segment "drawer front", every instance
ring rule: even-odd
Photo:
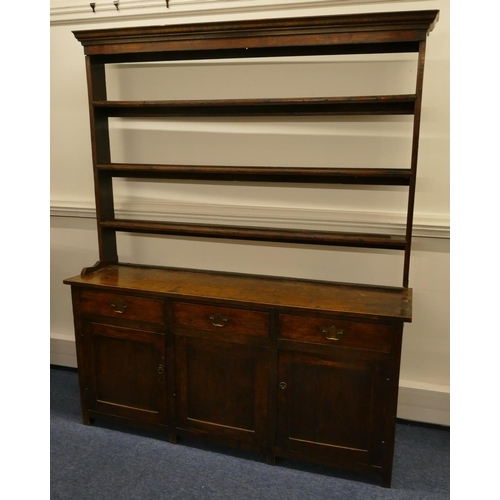
[[[232,308],[228,307],[222,307],[218,305],[207,305],[183,303],[177,302],[173,304],[173,325],[189,328],[201,330],[232,334],[263,337],[267,337],[269,330],[269,316],[266,312]]]
[[[124,319],[140,321],[161,324],[165,323],[164,304],[162,300],[156,299],[132,296],[128,295],[103,292],[83,291],[80,294],[80,310],[82,314],[89,314]]]
[[[288,340],[326,345],[384,352],[388,354],[391,350],[394,328],[388,325],[342,320],[334,318],[316,317],[310,317],[286,314],[280,314],[279,319],[279,337]]]

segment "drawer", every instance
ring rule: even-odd
[[[388,354],[391,350],[394,328],[389,325],[343,320],[333,318],[300,316],[288,314],[279,314],[279,335],[281,339],[351,348],[384,352]]]
[[[263,337],[267,337],[269,330],[269,316],[266,312],[224,307],[217,305],[206,305],[177,302],[173,304],[173,321],[174,325],[187,328],[233,334]]]
[[[124,319],[140,321],[160,324],[164,324],[165,320],[164,309],[164,304],[162,300],[150,298],[139,297],[125,294],[88,291],[81,291],[79,300],[81,313]]]

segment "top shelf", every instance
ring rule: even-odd
[[[439,10],[410,11],[329,16],[202,23],[129,28],[75,31],[74,35],[84,47],[85,54],[103,63],[144,61],[244,57],[259,57],[367,53],[419,52],[419,42],[424,41],[438,19]]]

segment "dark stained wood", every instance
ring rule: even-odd
[[[133,292],[178,299],[194,299],[234,305],[252,304],[260,306],[300,311],[336,313],[346,316],[370,318],[381,320],[411,321],[412,313],[412,290],[407,288],[351,285],[343,283],[337,283],[236,274],[182,269],[127,265],[112,265],[86,276],[78,275],[63,282],[70,285],[109,292]]]
[[[303,316],[287,314],[281,314],[279,318],[279,337],[285,339],[331,346],[338,348],[369,350],[389,353],[392,349],[392,329],[390,325],[371,323],[361,323],[357,321],[346,321],[341,318],[323,318],[319,316]]]
[[[177,435],[205,438],[224,444],[262,452],[271,464],[278,457],[298,458],[379,475],[384,485],[390,486],[394,440],[395,414],[402,324],[411,320],[411,289],[354,285],[128,265],[113,265],[64,281],[72,286],[82,397],[83,422],[89,424],[92,418],[110,417],[123,419],[138,426],[164,428],[171,442],[177,442]],[[158,330],[147,331],[139,325],[155,323]]]
[[[114,293],[105,293],[85,290],[80,293],[80,303],[79,305],[81,314],[97,315],[129,320],[139,320],[154,323],[165,324],[164,304],[161,300]]]
[[[397,235],[362,233],[282,229],[261,227],[250,227],[223,225],[150,221],[125,219],[104,221],[99,224],[103,228],[129,232],[215,238],[227,238],[243,240],[283,242],[298,244],[329,245],[365,248],[374,248],[394,250],[405,250],[405,240],[403,236]]]
[[[417,67],[416,90],[416,97],[415,110],[413,128],[411,162],[411,169],[413,174],[410,179],[407,214],[406,233],[407,236],[403,269],[403,286],[409,286],[409,274],[411,250],[412,241],[411,237],[413,226],[413,219],[416,188],[416,178],[417,172],[421,114],[425,57],[426,41],[421,41],[419,49],[419,54]]]
[[[99,110],[99,115],[110,117],[180,117],[195,116],[199,117],[208,116],[214,117],[229,116],[283,116],[358,115],[413,115],[416,95],[380,95],[375,96],[316,98],[249,99],[185,101],[93,101],[94,110]]]
[[[115,177],[127,177],[177,179],[202,180],[275,182],[288,183],[320,183],[378,185],[391,185],[408,186],[412,173],[410,169],[398,168],[357,168],[299,167],[217,166],[189,165],[164,165],[142,164],[107,163],[97,165],[97,169],[108,172]]]
[[[109,55],[127,55],[145,53],[149,54],[162,53],[162,58],[167,58],[168,53],[183,53],[183,57],[192,59],[205,52],[212,53],[216,52],[219,58],[221,52],[230,51],[232,57],[236,51],[238,57],[244,57],[245,52],[268,51],[273,55],[280,49],[280,55],[293,55],[310,47],[315,54],[314,48],[321,47],[334,50],[342,46],[359,45],[371,46],[368,50],[375,52],[379,51],[378,44],[385,50],[387,44],[398,46],[403,43],[405,50],[418,50],[414,43],[424,40],[437,21],[439,11],[433,10],[414,11],[311,17],[187,24],[131,28],[120,28],[108,30],[81,30],[73,33],[85,48],[85,54],[90,56]]]
[[[412,320],[412,291],[408,286],[426,39],[439,17],[436,10],[239,21],[76,31],[74,36],[82,43],[86,57],[99,250],[99,261],[63,283],[71,285],[83,423],[90,424],[95,417],[165,431],[173,444],[183,435],[262,452],[270,465],[283,456],[378,475],[382,486],[391,486],[403,324]],[[328,115],[410,114],[414,115],[411,168],[343,168],[128,164],[111,162],[108,117]],[[113,196],[114,177],[259,182],[388,185],[408,186],[409,196],[405,236],[195,224],[115,219]],[[108,101],[106,89],[106,63],[315,55],[395,53],[418,52],[415,94],[308,98],[169,101]],[[385,287],[125,264],[119,263],[116,240],[117,231],[185,236],[404,250],[403,287]]]
[[[94,174],[94,183],[97,221],[114,218],[114,202],[112,176],[105,172],[100,172],[95,168],[98,163],[106,163],[111,161],[108,117],[96,111],[91,103],[97,99],[106,99],[107,95],[105,68],[104,64],[94,64],[87,57],[86,62],[87,81],[89,102],[89,110],[91,130],[92,158]],[[118,262],[117,246],[115,233],[98,225],[97,230],[100,260],[107,262]]]
[[[181,235],[203,236],[284,242],[309,243],[313,241],[323,244],[369,248],[404,249],[403,286],[408,287],[419,133],[425,47],[427,36],[437,22],[439,12],[435,10],[397,12],[207,23],[76,31],[75,36],[83,46],[86,54],[99,246],[99,261],[106,264],[118,262],[116,231],[163,233]],[[273,173],[254,167],[223,172],[200,167],[182,170],[156,165],[147,166],[113,165],[110,159],[108,117],[264,116],[339,115],[363,115],[372,114],[414,114],[414,123],[411,168],[397,173],[392,168],[376,174],[375,169],[334,169],[305,173],[287,173],[286,167]],[[253,228],[243,228],[238,232],[223,228],[210,228],[211,236],[193,226],[115,220],[113,201],[113,176],[128,176],[132,177],[231,180],[264,182],[310,182],[409,186],[407,220],[405,237],[386,235],[305,234],[301,231],[264,231]],[[402,51],[419,52],[416,94],[366,96],[277,98],[179,101],[107,101],[105,70],[107,62],[123,62],[235,57],[264,57],[327,54],[393,52]]]
[[[87,367],[85,390],[89,410],[114,415],[128,419],[133,423],[137,422],[167,423],[166,399],[164,395],[166,387],[165,370],[165,350],[164,337],[158,334],[89,322],[82,322],[83,334],[82,339]]]
[[[187,337],[176,336],[176,391],[177,427],[190,431],[193,435],[211,433],[213,437],[247,444],[246,448],[264,452],[266,447],[267,403],[267,348],[261,347]]]
[[[172,306],[172,320],[173,324],[186,328],[202,330],[207,330],[213,332],[222,333],[226,339],[234,334],[255,336],[260,337],[268,337],[269,333],[269,314],[265,312],[243,309],[239,309],[210,305],[204,305],[180,302],[174,302]]]
[[[88,274],[90,274],[98,270],[108,266],[113,263],[114,263],[114,261],[110,261],[98,260],[94,265],[85,267],[81,270],[81,274],[82,276]]]
[[[396,42],[392,41],[373,44],[359,43],[335,45],[307,45],[290,48],[285,46],[267,47],[251,47],[229,48],[208,50],[198,49],[187,51],[134,52],[128,53],[115,53],[92,55],[92,60],[104,64],[136,63],[151,62],[161,62],[165,63],[186,60],[201,61],[209,59],[211,60],[238,59],[305,56],[309,57],[331,55],[405,53],[413,53],[418,52],[419,42],[405,41]]]
[[[352,469],[366,472],[379,473],[382,467],[386,435],[383,423],[385,419],[385,406],[388,402],[387,381],[391,368],[389,363],[357,360],[355,355],[348,360],[336,359],[334,355],[308,354],[283,350],[280,354],[278,382],[279,380],[277,454],[292,457],[316,457],[312,460],[338,466],[343,462],[350,463]]]
[[[385,367],[386,372],[385,377],[385,401],[383,417],[380,423],[383,427],[384,440],[382,451],[382,466],[380,472],[381,486],[390,488],[392,479],[392,467],[394,455],[394,448],[397,414],[397,410],[400,370],[402,346],[403,334],[403,323],[394,326],[393,347],[391,358]]]
[[[71,287],[71,294],[74,323],[74,328],[78,374],[79,380],[80,398],[82,421],[85,425],[90,425],[91,421],[89,414],[87,391],[87,381],[89,378],[89,373],[87,367],[87,353],[83,342],[84,328],[80,319],[79,304],[79,290],[75,287]]]

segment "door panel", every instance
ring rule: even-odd
[[[355,361],[347,362],[299,352],[282,352],[279,361],[278,426],[280,430],[277,444],[285,449],[306,453],[312,453],[341,460],[352,460],[373,464],[380,461],[383,429],[380,424],[383,414],[383,380],[379,365],[375,363]]]
[[[89,410],[135,419],[145,420],[158,423],[166,423],[165,343],[163,335],[125,328],[94,323],[84,323],[84,340],[88,357],[88,396]]]
[[[267,379],[268,359],[267,348],[263,347],[179,336],[175,338],[176,346],[177,419],[179,426],[197,432],[209,432],[213,435],[225,437],[260,446],[265,440],[265,429],[267,417]]]

